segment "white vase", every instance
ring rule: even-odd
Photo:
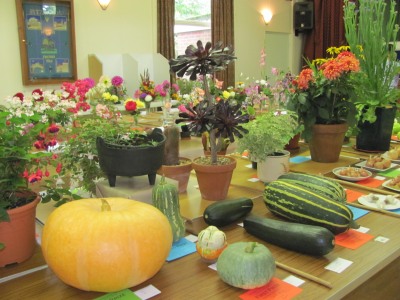
[[[264,182],[270,182],[276,180],[280,176],[289,172],[289,167],[290,151],[282,150],[277,153],[281,153],[282,155],[269,156],[263,161],[257,163],[257,175],[260,180]]]

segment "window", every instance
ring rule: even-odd
[[[211,41],[211,5],[210,0],[175,0],[175,24],[174,29],[175,51],[175,56],[184,54],[187,46],[192,44],[195,45],[199,39],[205,44],[206,42]]]

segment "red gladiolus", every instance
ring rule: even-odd
[[[59,173],[61,172],[62,168],[62,164],[60,163],[58,163],[56,168],[56,172]]]

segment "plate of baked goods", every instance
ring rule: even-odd
[[[398,166],[398,164],[392,163],[393,162],[389,159],[382,157],[382,155],[373,155],[368,158],[368,159],[355,164],[356,167],[361,167],[370,170],[378,172],[386,171],[390,169],[394,168]]]
[[[364,180],[371,177],[372,173],[369,171],[361,167],[339,167],[334,169],[331,171],[335,174],[334,175],[341,179],[348,181],[355,182]]]
[[[382,156],[383,158],[391,160],[394,163],[400,163],[400,147],[397,146],[397,147],[391,149],[382,154]]]
[[[394,195],[390,195],[374,194],[370,193],[370,194],[362,196],[358,198],[358,202],[363,205],[374,208],[388,210],[392,210],[399,209],[400,207],[400,200],[393,196]]]
[[[400,192],[400,176],[396,176],[396,177],[386,181],[382,184],[382,186],[388,189],[398,192]]]

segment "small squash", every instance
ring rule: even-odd
[[[152,194],[152,201],[153,205],[161,211],[168,219],[170,223],[172,230],[173,238],[173,242],[180,240],[185,234],[186,229],[183,218],[181,216],[180,212],[179,193],[177,188],[173,183],[169,183],[165,180],[165,176],[162,176],[160,182],[153,187]]]
[[[198,240],[196,244],[196,250],[205,262],[214,263],[222,252],[227,246],[226,236],[224,232],[219,230],[216,226],[208,226],[207,228],[201,231],[198,235]]]
[[[44,258],[51,269],[64,283],[86,291],[113,292],[138,285],[152,277],[160,270],[169,254],[172,244],[172,234],[168,220],[159,210],[148,204],[133,200],[121,198],[108,198],[100,199],[92,198],[69,202],[55,209],[49,216],[43,229],[41,246]]]
[[[220,255],[217,262],[217,271],[220,278],[226,283],[235,287],[246,289],[251,289],[263,286],[269,282],[275,273],[276,267],[275,260],[267,247],[261,244],[254,242],[238,242],[229,245]]]

